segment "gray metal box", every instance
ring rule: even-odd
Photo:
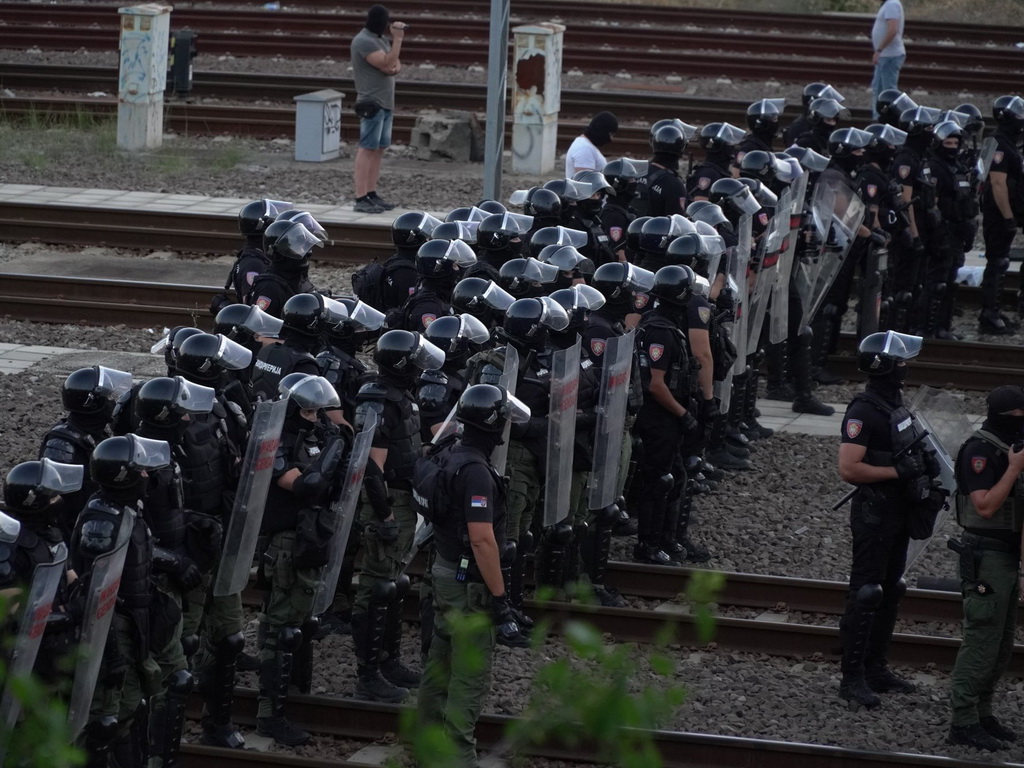
[[[340,131],[343,94],[332,89],[325,89],[296,96],[295,160],[306,162],[321,162],[338,158],[340,153]]]

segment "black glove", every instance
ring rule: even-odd
[[[925,252],[925,247],[920,237],[914,237],[911,242],[911,250],[914,257],[920,258],[924,256]]]
[[[523,634],[513,616],[512,609],[506,594],[499,597],[491,596],[491,613],[496,627],[498,643],[510,647],[524,648],[529,646],[529,639]]]
[[[941,465],[939,461],[935,450],[927,449],[922,452],[923,465],[925,474],[931,479],[936,478],[941,474]]]
[[[329,480],[319,472],[310,470],[301,474],[293,483],[292,488],[293,492],[302,499],[312,504],[318,503],[325,494],[329,486]]]
[[[1004,223],[1005,229],[1007,234],[1012,237],[1016,235],[1018,227],[1017,221],[1015,217],[1014,217],[1004,219]]]
[[[399,535],[399,525],[396,519],[380,520],[373,524],[376,531],[377,538],[382,542],[389,543],[396,541]]]
[[[909,451],[897,459],[894,464],[897,471],[899,480],[905,482],[911,482],[925,475],[925,468],[922,455],[915,451]]]
[[[696,431],[700,426],[690,410],[687,410],[682,416],[678,417],[684,432],[689,433]]]
[[[221,522],[213,516],[202,513],[189,511],[186,515],[186,549],[202,573],[210,572],[220,556],[223,537],[223,528]]]
[[[702,410],[704,423],[712,422],[720,413],[718,402],[716,398],[711,398],[703,401]]]
[[[878,229],[873,229],[869,237],[870,241],[876,246],[883,247],[887,245],[890,239],[888,234],[882,230]]]

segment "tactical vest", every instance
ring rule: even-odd
[[[238,251],[236,258],[225,284],[225,290],[233,290],[237,303],[245,303],[250,291],[251,287],[247,279],[247,274],[254,271],[260,273],[267,269],[271,263],[263,250],[253,246],[247,245]]]
[[[355,400],[362,378],[367,372],[366,366],[353,356],[335,346],[331,346],[316,355],[316,361],[323,377],[332,385],[340,398],[346,418],[350,421],[354,418]]]
[[[627,413],[634,415],[639,412],[644,400],[644,391],[636,348],[635,345],[632,354],[629,387],[627,398]],[[605,316],[595,313],[589,313],[587,320],[588,325],[601,327],[605,331],[602,335],[605,339],[615,336],[623,336],[625,331],[621,323],[614,322]]]
[[[0,537],[0,588],[30,585],[36,565],[52,563],[53,559],[53,551],[47,540],[22,522],[20,528],[12,542]]]
[[[276,399],[279,393],[278,389],[281,379],[294,371],[301,361],[309,361],[317,364],[315,358],[308,352],[285,343],[270,345],[261,350],[254,365],[252,380],[252,388],[254,396],[257,400],[268,401]]]
[[[874,466],[892,467],[894,463],[893,456],[898,453],[918,439],[923,430],[910,411],[904,405],[894,406],[872,392],[862,392],[855,397],[853,402],[862,401],[870,404],[886,416],[890,427],[891,450],[867,449],[864,458],[865,463]],[[888,488],[888,483],[876,484],[871,485],[877,488]],[[912,450],[917,451],[922,450],[920,442]],[[900,487],[894,481],[892,488]]]
[[[156,470],[155,493],[147,494],[143,512],[157,545],[165,549],[178,553],[185,552],[185,539],[186,529],[184,513],[185,506],[181,470],[176,461],[170,467]],[[176,448],[176,456],[183,456],[182,452]]]
[[[183,495],[186,508],[217,516],[222,512],[222,498],[226,485],[224,471],[224,451],[222,442],[227,436],[222,434],[218,420],[211,414],[195,414],[192,418],[181,442],[178,463],[181,471]]]
[[[644,392],[650,392],[651,372],[650,361],[643,346],[643,339],[646,329],[653,327],[669,330],[676,340],[680,353],[674,360],[665,377],[666,386],[677,401],[686,404],[690,396],[696,394],[699,388],[698,374],[700,365],[690,353],[686,335],[668,318],[658,312],[649,312],[643,316],[638,327],[637,347],[639,351],[639,362]]]
[[[411,480],[416,459],[420,454],[421,442],[419,409],[413,398],[403,389],[380,378],[361,387],[357,400],[359,404],[381,403],[385,409],[390,402],[398,411],[398,421],[390,435],[391,442],[386,446],[388,453],[384,468],[385,480],[389,482],[398,481],[397,487],[406,488]]]
[[[949,188],[945,194],[938,195],[937,206],[945,222],[956,223],[964,222],[974,219],[980,211],[978,200],[967,172],[957,165],[952,165],[943,158],[937,157],[932,167],[937,183],[941,175],[945,187]]]
[[[260,294],[261,285],[265,283],[274,283],[279,285],[287,292],[287,299],[299,293],[299,285],[291,282],[283,276],[276,273],[272,266],[266,271],[261,273],[254,281],[249,291],[246,303],[253,304]]]
[[[472,549],[469,544],[467,525],[464,516],[464,495],[456,492],[455,484],[459,472],[468,466],[478,464],[487,468],[492,480],[494,498],[489,499],[494,515],[500,510],[504,510],[506,491],[504,482],[492,465],[476,449],[465,449],[454,445],[446,449],[448,454],[444,457],[444,469],[438,480],[440,486],[439,491],[445,506],[444,515],[438,515],[435,524],[438,554],[443,558],[450,561],[457,561],[460,556],[468,554],[472,558]],[[498,542],[500,552],[504,542]]]
[[[150,582],[153,544],[147,526],[135,508],[105,500],[100,493],[92,497],[79,517],[79,527],[90,519],[112,523],[115,537],[124,515],[130,515],[133,521],[118,593],[117,610],[122,613],[128,613],[149,608],[152,597]],[[91,571],[92,561],[82,562],[81,556],[75,558],[73,549],[73,559],[76,570],[80,573]]]
[[[652,167],[647,175],[637,180],[637,195],[632,205],[637,217],[651,216],[653,207],[652,199],[654,186],[661,184],[667,176],[679,175],[668,169]]]
[[[991,531],[1020,533],[1024,519],[1024,481],[1019,474],[1015,481],[1012,492],[990,518],[984,518],[978,512],[969,495],[961,491],[966,485],[962,477],[961,460],[967,447],[972,441],[968,440],[961,448],[957,456],[956,469],[957,490],[956,497],[956,506],[957,522],[961,527]],[[971,439],[980,439],[992,445],[1005,455],[1009,453],[1010,447],[997,436],[985,430],[978,429]]]

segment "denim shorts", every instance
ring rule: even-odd
[[[392,110],[382,108],[371,118],[360,118],[360,130],[359,147],[368,150],[375,150],[384,149],[390,146],[393,116]]]

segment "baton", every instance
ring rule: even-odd
[[[931,433],[926,430],[909,444],[892,456],[894,461],[900,458]],[[832,507],[832,511],[837,511],[849,501],[857,492],[860,488],[858,486],[853,488],[837,502]]]

